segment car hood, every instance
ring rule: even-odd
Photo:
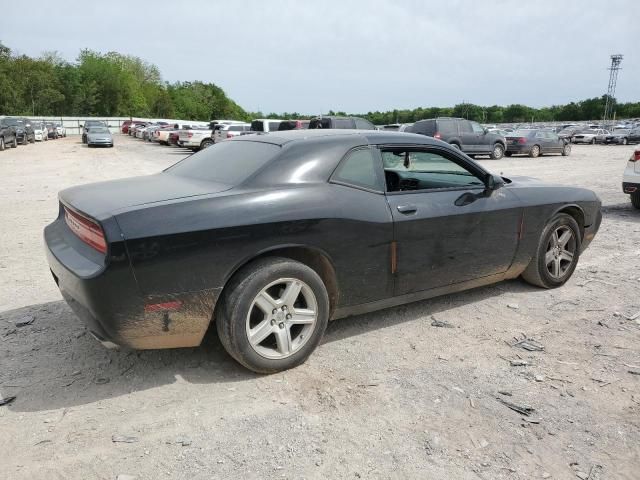
[[[103,220],[120,212],[133,207],[196,196],[216,193],[229,190],[232,186],[224,184],[200,180],[163,173],[157,174],[96,183],[73,187],[64,190],[59,193],[60,201],[98,220]]]

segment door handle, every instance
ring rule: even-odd
[[[396,207],[399,212],[406,215],[415,213],[417,210],[417,206],[410,204],[406,204],[408,205],[399,205]]]

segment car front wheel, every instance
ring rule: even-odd
[[[221,342],[229,354],[242,365],[258,373],[274,373],[295,367],[303,363],[318,345],[327,326],[329,314],[329,301],[327,291],[322,280],[314,270],[304,264],[285,258],[273,257],[256,261],[236,273],[223,293],[215,315],[216,328]]]
[[[572,276],[577,264],[581,247],[580,228],[573,217],[564,213],[559,213],[552,218],[544,228],[535,253],[526,269],[522,274],[523,279],[531,284],[545,288],[555,288],[564,284]]]
[[[562,156],[569,156],[571,152],[571,146],[568,144],[566,144],[563,148],[562,152]]]
[[[491,155],[492,160],[493,159],[501,159],[504,155],[505,149],[503,145],[498,143],[496,143],[493,148]]]
[[[214,143],[212,139],[206,139],[201,142],[201,149],[204,149],[209,147],[213,145]]]
[[[632,204],[636,209],[640,209],[640,191],[633,192],[630,196]]]

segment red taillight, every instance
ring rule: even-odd
[[[226,137],[227,138],[232,138],[233,135],[231,133],[227,132]]]
[[[438,132],[437,131],[434,135],[434,138],[439,139],[443,138],[442,137],[440,133]]]
[[[74,212],[66,207],[64,207],[66,223],[72,232],[85,243],[102,253],[106,253],[107,249],[106,241],[101,227],[93,221],[81,215]]]
[[[517,143],[520,144],[526,144],[527,140],[525,137],[521,137],[517,139]]]
[[[629,161],[633,162],[640,161],[640,150],[636,150],[632,155],[629,160]]]

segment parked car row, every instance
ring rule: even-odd
[[[62,137],[66,137],[66,129],[61,124],[42,120],[34,120],[21,117],[4,117],[0,119],[0,152],[9,147],[15,148],[19,145],[25,145],[39,141],[45,141]]]
[[[200,122],[190,123],[170,123],[162,121],[152,122],[131,120],[123,123],[121,131],[136,138],[169,146],[176,146],[196,151],[209,147],[214,144],[240,135],[263,134],[279,131],[306,129],[352,129],[373,130],[377,129],[372,123],[364,119],[357,117],[325,116],[306,120],[295,119],[286,120],[263,118],[254,120],[250,123],[234,120],[212,120],[207,125]]]

